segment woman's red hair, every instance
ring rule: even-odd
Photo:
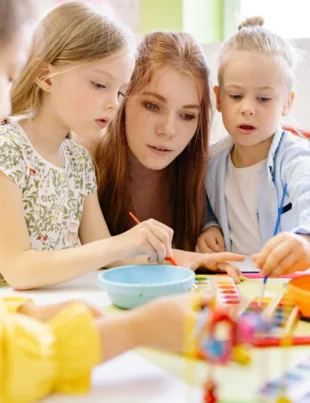
[[[130,196],[127,187],[128,161],[125,125],[127,100],[134,94],[141,93],[150,81],[155,72],[168,67],[189,75],[196,80],[202,95],[201,107],[198,126],[194,136],[186,148],[172,163],[172,181],[171,185],[173,195],[172,206],[174,237],[174,247],[186,250],[194,250],[197,239],[201,232],[202,224],[205,211],[205,193],[204,180],[206,173],[208,138],[212,108],[210,97],[209,70],[202,49],[188,33],[154,32],[145,36],[140,45],[134,70],[126,96],[112,122],[107,128],[105,133],[94,142],[92,152],[99,174],[99,186],[98,191],[100,204],[108,226],[112,235],[120,234],[130,228],[131,222],[128,213],[131,207]]]

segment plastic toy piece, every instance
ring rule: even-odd
[[[216,392],[217,386],[215,382],[211,379],[209,379],[205,382],[204,387],[205,393],[203,402],[206,403],[217,403],[218,401],[217,395]]]
[[[280,396],[276,401],[276,403],[293,403],[291,400],[284,396]]]

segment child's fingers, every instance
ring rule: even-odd
[[[210,248],[209,247],[206,241],[203,237],[202,237],[198,239],[197,244],[195,250],[198,253],[211,253],[215,251]]]
[[[207,245],[212,251],[216,252],[220,252],[220,247],[217,242],[217,238],[216,237],[212,235],[207,235],[207,233],[204,237],[205,241]]]
[[[240,262],[245,260],[245,256],[238,254],[230,252],[219,252],[221,253],[212,254],[212,260],[217,263],[219,263],[227,261],[231,261]]]
[[[266,261],[268,256],[275,247],[282,242],[281,238],[278,236],[274,236],[276,237],[271,238],[263,247],[261,251],[256,255],[256,266],[261,269],[264,267]]]
[[[276,267],[280,266],[281,262],[291,253],[291,249],[289,243],[285,242],[274,247],[268,255],[262,268],[262,274],[265,276],[270,275]]]
[[[287,257],[283,259],[279,266],[275,268],[275,270],[271,273],[271,277],[278,277],[297,271],[296,266],[298,258],[293,254],[291,252]]]
[[[218,250],[222,252],[226,251],[225,246],[224,239],[222,235],[221,234],[217,234],[216,239],[216,241],[218,245],[220,250]]]
[[[166,233],[168,234],[169,238],[169,243],[172,244],[173,235],[174,233],[172,229],[166,225],[156,220],[150,219],[152,220],[149,220],[153,225],[158,227]]]
[[[218,263],[217,266],[218,269],[225,272],[233,279],[235,283],[240,283],[239,274],[240,276],[241,272],[240,269],[236,266],[232,264],[228,263]]]
[[[256,263],[256,262],[258,258],[259,254],[253,254],[251,257],[252,262],[255,263]]]
[[[160,261],[164,261],[167,255],[167,249],[165,245],[159,238],[159,237],[151,232],[148,232],[147,236],[147,240],[150,246],[148,251],[145,252],[150,256],[150,258],[151,262]]]

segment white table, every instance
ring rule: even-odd
[[[56,395],[46,398],[40,403],[96,403],[100,402],[117,403],[171,403],[172,401],[180,403],[197,403],[201,401],[201,393],[198,389],[189,387],[179,379],[167,373],[136,353],[131,352],[99,366],[93,373],[93,389],[89,395],[77,396],[64,396]],[[83,299],[101,308],[112,304],[106,293],[99,288],[97,281],[97,273],[91,273],[80,278],[57,286],[53,286],[38,290],[17,292],[8,287],[0,287],[0,297],[15,293],[32,298],[37,304],[50,304],[72,299]],[[185,396],[190,393],[190,400]]]

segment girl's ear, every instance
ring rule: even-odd
[[[218,112],[221,112],[221,106],[220,91],[219,86],[215,86],[214,89],[214,91],[216,99],[216,107]]]
[[[290,111],[291,107],[292,107],[295,96],[295,94],[294,92],[290,92],[288,96],[288,99],[284,105],[283,108],[282,112],[282,116],[287,116]]]
[[[46,65],[41,71],[39,75],[35,81],[38,86],[44,91],[46,92],[50,92],[51,91],[52,83],[51,76],[54,72],[54,70],[53,66],[49,65]]]

